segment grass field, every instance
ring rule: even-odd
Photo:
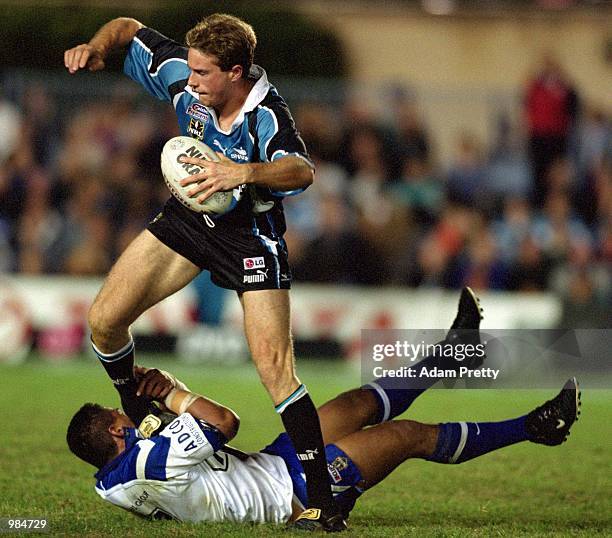
[[[553,448],[523,443],[454,467],[409,460],[383,483],[361,497],[351,518],[349,536],[389,537],[412,536],[575,536],[612,535],[612,474],[611,455],[612,391],[583,391],[583,413],[567,444]],[[84,401],[95,401],[108,405],[117,405],[115,393],[103,372],[92,358],[67,365],[52,365],[34,360],[18,367],[0,366],[0,402],[4,411],[0,449],[0,517],[47,517],[52,535],[79,536],[140,536],[150,538],[172,536],[288,536],[283,528],[221,524],[194,525],[165,522],[148,523],[101,501],[93,490],[93,468],[71,456],[65,444],[65,429],[72,414]],[[148,356],[140,363],[165,367],[183,379],[191,388],[232,406],[242,418],[242,427],[234,445],[245,450],[257,450],[274,438],[281,425],[250,365],[228,368],[204,366],[195,369]],[[494,420],[520,415],[552,396],[555,391],[431,390],[417,401],[405,416],[425,421]],[[318,404],[358,382],[358,373],[347,367],[305,362],[297,367]]]

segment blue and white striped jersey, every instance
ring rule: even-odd
[[[285,462],[280,457],[256,452],[244,460],[217,449],[218,439],[190,414],[186,413],[179,416],[158,435],[148,439],[139,438],[135,430],[127,430],[125,451],[110,462],[96,473],[96,491],[103,499],[138,515],[152,519],[170,518],[188,522],[216,521],[284,523],[290,518],[293,487]]]
[[[260,66],[253,66],[249,74],[254,84],[241,110],[228,131],[221,130],[215,110],[200,103],[197,95],[187,84],[190,71],[187,65],[187,48],[149,28],[141,28],[130,45],[124,66],[125,73],[158,99],[172,103],[176,112],[181,133],[201,140],[215,150],[221,152],[235,162],[270,162],[289,155],[300,157],[313,166],[303,142],[298,133],[287,105],[274,87],[268,81],[265,71]],[[267,220],[271,217],[276,221],[276,230],[285,231],[281,200],[283,196],[296,194],[302,190],[283,192],[274,192],[266,188],[257,187],[256,189],[235,189],[234,197],[239,200],[235,209],[222,218],[234,218],[240,224],[253,227],[253,216],[265,211],[269,213],[265,219],[258,219],[256,227],[265,229]]]

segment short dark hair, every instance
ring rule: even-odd
[[[229,71],[234,65],[242,65],[244,78],[248,77],[254,57],[254,53],[257,42],[256,36],[252,26],[235,16],[217,13],[208,16],[203,19],[186,34],[186,45],[202,53],[216,56],[221,71]]]
[[[73,417],[68,427],[66,439],[70,449],[76,456],[99,469],[114,457],[117,452],[117,447],[108,429],[112,425],[114,418],[111,410],[94,403],[85,403]]]

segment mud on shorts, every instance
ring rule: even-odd
[[[146,228],[164,244],[199,267],[210,271],[212,281],[220,287],[241,292],[253,290],[289,289],[292,279],[288,263],[288,254],[283,238],[272,233],[268,225],[264,230],[253,217],[249,226],[237,226],[223,218],[215,219],[192,211],[184,207],[176,199],[170,198],[162,211]],[[263,217],[258,217],[261,223]]]

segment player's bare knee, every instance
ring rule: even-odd
[[[94,302],[88,313],[88,323],[93,336],[96,337],[103,338],[109,330],[108,316],[104,315],[104,309],[98,302]]]
[[[371,425],[375,423],[378,415],[378,404],[373,392],[362,388],[361,388],[350,391],[352,409],[361,416],[365,424]]]
[[[405,421],[408,429],[407,434],[411,436],[415,453],[418,457],[425,457],[429,455],[435,447],[437,440],[437,427],[431,425],[409,420]]]
[[[92,334],[92,338],[95,344],[99,346],[105,346],[112,343],[129,330],[129,325],[121,321],[114,311],[97,300],[91,307],[88,314],[88,323]]]
[[[335,402],[342,405],[343,408],[350,409],[351,415],[360,420],[363,424],[370,425],[375,424],[378,411],[377,401],[372,392],[372,391],[361,388],[357,388],[342,393],[329,403]]]
[[[421,423],[409,420],[389,421],[390,428],[397,441],[407,448],[409,447],[414,457],[420,457],[428,455],[429,433],[428,426]]]

